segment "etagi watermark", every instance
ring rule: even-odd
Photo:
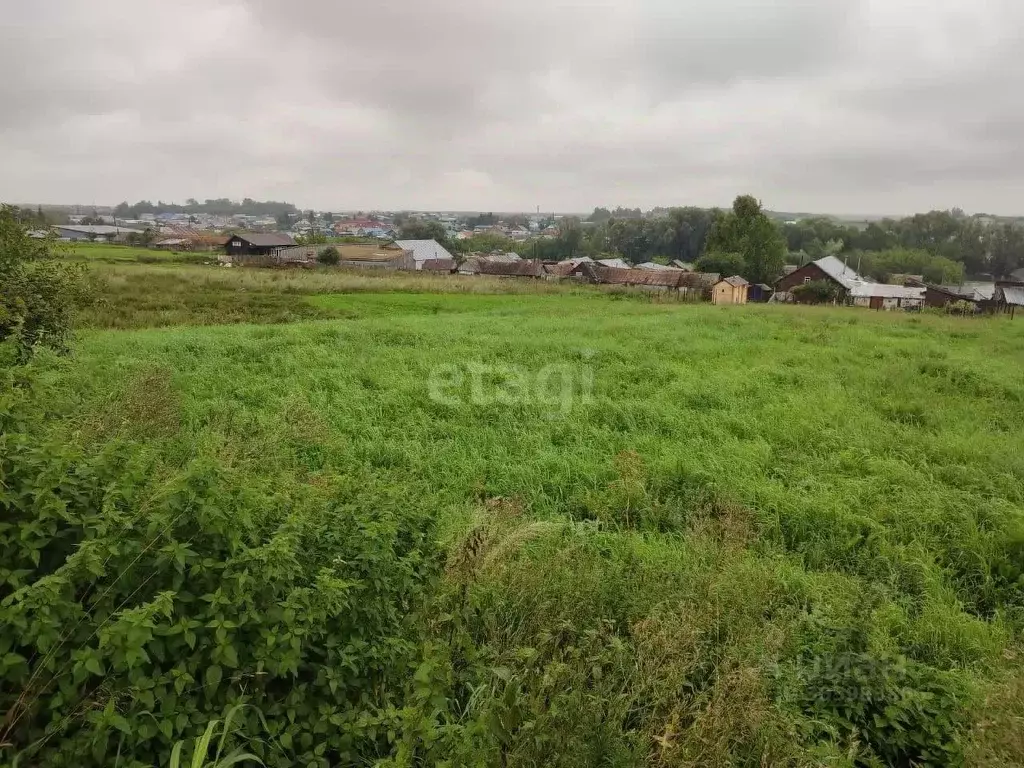
[[[431,369],[428,379],[428,393],[432,401],[453,407],[471,405],[480,406],[529,404],[549,409],[549,414],[565,416],[577,405],[593,403],[594,373],[589,361],[595,356],[593,352],[583,351],[577,363],[564,362],[548,364],[536,370],[530,370],[522,366],[484,363],[477,361],[437,365]]]

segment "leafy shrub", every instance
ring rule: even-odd
[[[82,270],[77,267],[56,262],[52,240],[31,238],[27,226],[20,220],[16,209],[3,205],[0,209],[0,341],[15,338],[18,360],[23,363],[37,346],[46,346],[63,351],[70,335],[72,310],[80,294]]]
[[[830,303],[838,299],[840,295],[840,289],[829,281],[821,280],[815,280],[793,288],[792,293],[796,301],[800,303],[809,303],[813,304]]]
[[[967,725],[964,713],[967,692],[955,675],[898,657],[877,656],[864,652],[845,652],[815,660],[802,671],[804,687],[801,704],[805,710],[832,727],[834,739],[862,744],[861,763],[906,766],[948,766],[964,764],[962,737]]]
[[[0,762],[17,754],[24,764],[109,766],[116,751],[124,765],[166,764],[176,742],[200,739],[209,723],[244,696],[249,705],[238,724],[248,734],[262,733],[266,721],[271,747],[257,740],[245,745],[269,765],[347,764],[387,753],[386,735],[375,726],[374,712],[397,703],[416,644],[410,616],[414,614],[437,569],[431,516],[375,488],[373,476],[359,479],[327,504],[303,504],[299,493],[276,495],[232,480],[220,468],[200,461],[152,486],[161,470],[139,453],[116,446],[92,458],[67,445],[39,440],[23,409],[28,393],[10,388],[0,404],[0,707]]]
[[[964,300],[959,300],[945,305],[944,310],[946,314],[965,315],[975,314],[976,306],[971,302]]]
[[[332,266],[337,265],[340,261],[340,255],[338,249],[333,246],[329,246],[318,251],[317,260],[320,264]]]

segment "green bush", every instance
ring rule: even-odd
[[[0,763],[16,755],[24,765],[108,766],[116,752],[123,766],[167,764],[175,743],[199,739],[209,723],[244,696],[248,704],[239,725],[247,734],[267,734],[245,745],[269,765],[347,764],[387,753],[386,734],[376,727],[376,713],[396,704],[417,645],[410,620],[437,570],[432,517],[375,488],[373,477],[361,478],[327,504],[304,503],[299,492],[279,494],[231,480],[226,471],[201,461],[167,477],[142,454],[115,446],[92,458],[64,444],[39,440],[23,408],[30,394],[8,387],[0,406],[0,706],[6,717],[0,729]]]
[[[862,745],[863,763],[908,766],[950,766],[964,764],[963,736],[967,727],[963,704],[969,695],[955,674],[940,671],[906,659],[866,653],[841,653],[817,660],[804,669],[803,710],[815,715],[815,722],[829,725],[831,737],[839,741]]]
[[[20,220],[17,209],[3,205],[0,209],[0,341],[11,338],[15,339],[18,360],[23,363],[37,346],[45,346],[64,351],[70,334],[72,314],[75,302],[80,296],[82,272],[80,268],[56,262],[53,240],[30,237],[28,227]]]
[[[835,302],[840,296],[839,288],[829,281],[823,280],[815,280],[796,287],[792,289],[792,293],[797,302],[802,303],[818,304]]]
[[[340,255],[338,249],[333,246],[329,246],[319,251],[317,258],[318,262],[325,265],[333,266],[338,264],[340,260]]]

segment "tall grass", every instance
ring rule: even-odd
[[[49,434],[97,449],[117,439],[159,457],[167,473],[203,460],[221,467],[237,482],[331,504],[344,497],[355,515],[372,513],[355,490],[372,479],[394,505],[433,510],[448,561],[423,613],[412,616],[419,643],[398,708],[375,712],[368,692],[366,728],[379,728],[384,764],[619,765],[1018,764],[1024,589],[1024,323],[998,318],[978,320],[794,307],[716,307],[615,300],[596,291],[527,283],[421,276],[118,267],[106,270],[109,296],[127,303],[120,319],[108,304],[88,314],[94,327],[157,324],[150,301],[193,303],[167,321],[270,320],[248,304],[227,310],[227,291],[277,298],[285,324],[83,332],[71,363],[41,363],[51,400]],[[563,364],[593,377],[593,395],[555,409],[533,390],[474,400],[468,377],[454,387],[455,403],[432,399],[428,382],[441,365],[465,371],[475,364],[494,393],[512,373]],[[312,744],[287,759],[329,761],[339,747]],[[210,312],[200,318],[190,292],[212,296]]]

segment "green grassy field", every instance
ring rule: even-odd
[[[110,267],[70,358],[40,361],[49,436],[93,453],[118,443],[150,458],[154,488],[200,465],[217,467],[219,481],[252,494],[248,504],[311,510],[339,504],[369,518],[379,509],[415,511],[428,521],[439,571],[408,608],[412,666],[396,676],[394,714],[369,747],[356,747],[331,731],[299,744],[285,715],[267,725],[289,763],[385,761],[387,765],[800,765],[1021,764],[1024,687],[1020,661],[1024,603],[1024,322],[799,307],[683,305],[520,283],[266,272],[175,267]],[[386,720],[383,687],[346,708]]]

